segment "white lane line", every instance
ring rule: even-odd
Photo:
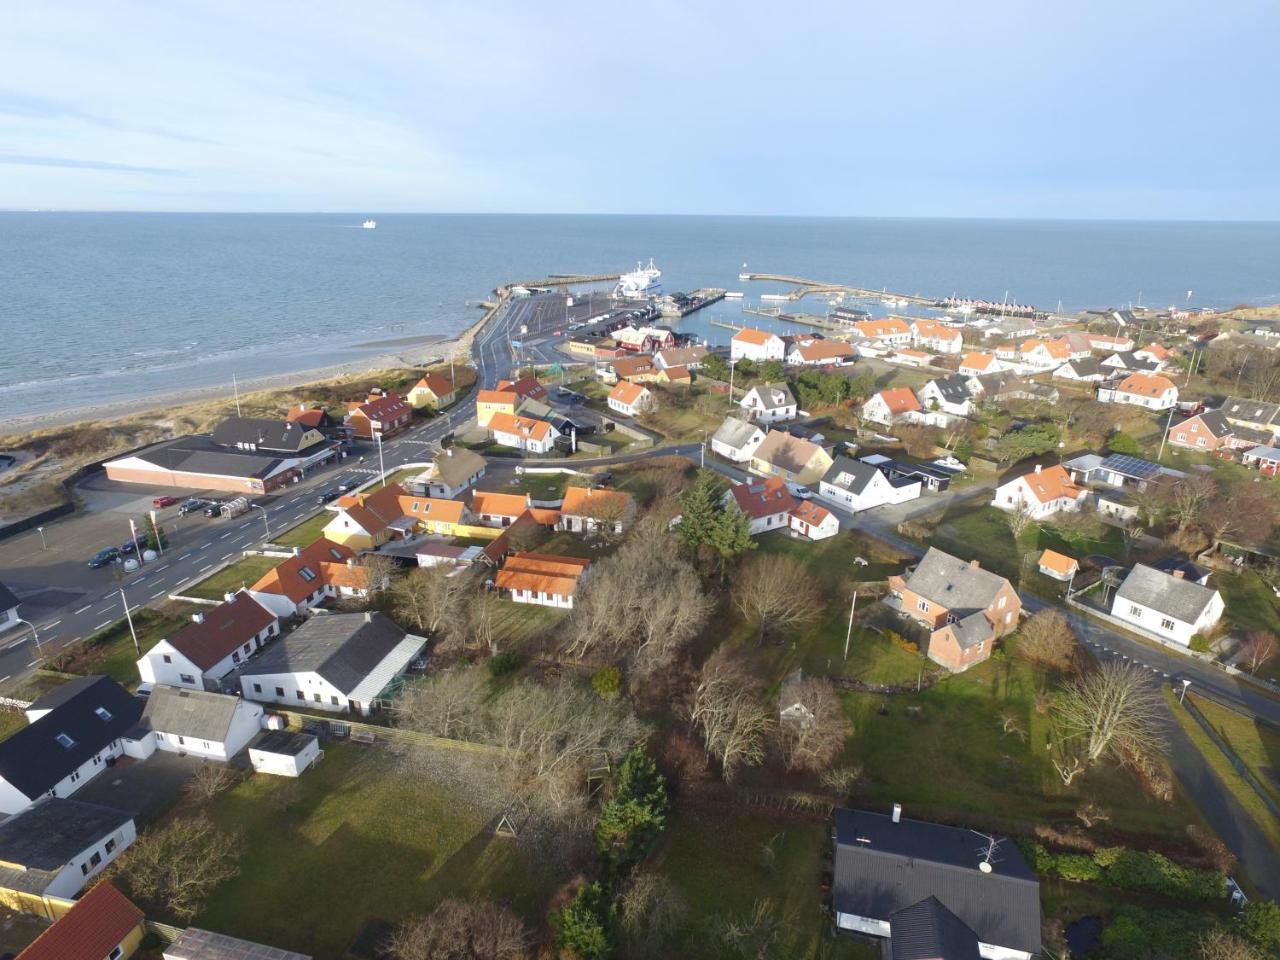
[[[57,626],[61,623],[61,619],[59,619],[46,624],[42,627],[45,629],[51,629]]]
[[[154,569],[153,572],[156,573],[162,572],[164,570],[169,568],[170,564],[168,563]]]
[[[189,552],[178,558],[179,562],[183,561],[189,558],[193,555],[193,552]]]
[[[91,608],[92,604],[88,604],[76,611],[73,615],[78,615],[82,614]]]
[[[7,675],[2,678],[0,678],[0,683],[2,683],[10,679],[12,675]]]
[[[238,529],[244,529],[249,526],[252,521],[246,521],[246,522],[240,525]]]
[[[15,642],[3,648],[7,651],[15,649],[19,647],[25,643],[27,638],[23,638],[23,639]]]
[[[203,572],[208,570],[212,568],[213,564],[211,563],[199,568],[199,572]]]
[[[165,590],[161,589],[152,595],[150,599],[156,599],[165,594]]]
[[[224,534],[218,538],[219,540],[224,539],[225,539],[230,536],[231,536],[233,531],[228,531],[228,532]]]
[[[98,625],[93,628],[94,632],[100,631],[105,627],[110,625],[114,621],[108,620]]]
[[[28,667],[33,667],[37,665],[42,662],[43,658],[39,658],[28,663]]]
[[[225,555],[220,559],[222,560],[226,560],[233,556],[234,555],[234,551],[231,553],[229,553]]]

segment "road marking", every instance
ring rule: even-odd
[[[199,572],[203,572],[208,570],[212,568],[213,564],[211,563],[199,568]]]
[[[219,537],[218,539],[225,539],[230,536],[232,535],[232,531],[228,531],[228,532]]]
[[[246,522],[240,525],[238,529],[244,529],[250,525],[253,521],[246,521]]]
[[[78,610],[77,609],[73,615],[78,615],[82,614],[91,608],[92,603],[86,605]]]
[[[0,683],[2,683],[10,679],[12,675],[7,675],[2,678],[0,678]]]
[[[165,590],[161,589],[152,595],[150,599],[157,599],[165,593]]]
[[[158,573],[168,568],[171,565],[167,563],[162,566],[155,568],[153,572]]]
[[[189,558],[194,554],[191,552],[189,552],[178,558],[179,562]]]
[[[6,651],[15,649],[19,647],[25,643],[27,638],[24,637],[23,639],[15,642],[11,644],[4,648]]]
[[[93,628],[94,632],[97,632],[101,630],[105,627],[110,625],[114,621],[108,620],[103,623],[98,625]]]
[[[225,555],[220,559],[222,560],[226,560],[233,556],[234,555],[234,551],[231,553],[229,553]]]
[[[28,667],[33,667],[37,665],[42,662],[43,658],[39,658],[28,663]]]
[[[51,629],[55,627],[61,623],[61,619],[42,625],[44,629]]]

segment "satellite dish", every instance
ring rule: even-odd
[[[985,874],[990,874],[992,871],[992,866],[990,862],[983,860],[978,865],[979,870]]]

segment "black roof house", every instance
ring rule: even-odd
[[[890,917],[891,931],[888,954],[889,960],[980,960],[979,940],[975,932],[933,896],[897,911]]]
[[[853,929],[852,917],[890,924],[890,933],[898,931],[897,914],[933,898],[983,943],[1033,955],[1041,951],[1041,916],[1038,880],[1012,840],[997,838],[993,841],[971,830],[861,810],[837,809],[834,816],[835,852],[833,903],[838,925]],[[953,924],[932,907],[905,913],[904,939],[927,938],[922,934],[907,934],[919,924],[933,923],[939,928],[938,937],[959,937]],[[932,959],[934,955],[905,953],[903,957]],[[952,954],[937,954],[951,960]],[[954,955],[969,960],[963,952]]]
[[[71,689],[37,701],[32,708],[50,708],[48,712],[0,743],[0,778],[31,800],[43,795],[119,738],[137,722],[142,712],[142,703],[108,676],[93,676],[70,682]]]

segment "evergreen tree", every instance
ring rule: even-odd
[[[702,469],[696,473],[693,484],[681,495],[682,516],[676,532],[681,541],[692,551],[696,552],[699,546],[710,541],[718,521],[719,507],[715,474],[708,470]]]
[[[664,827],[668,801],[664,779],[658,771],[653,760],[642,746],[636,746],[627,756],[618,771],[612,796],[603,806],[597,829],[597,838],[600,851],[607,865],[617,870],[625,870],[642,859]]]
[[[609,923],[612,911],[602,886],[598,882],[585,885],[579,889],[574,899],[550,916],[550,923],[555,935],[556,946],[578,960],[604,960],[610,955],[612,947]]]
[[[710,532],[710,537],[706,542],[716,551],[721,580],[723,583],[729,562],[743,553],[755,549],[756,545],[751,537],[750,526],[750,518],[740,510],[733,509],[720,511]]]

